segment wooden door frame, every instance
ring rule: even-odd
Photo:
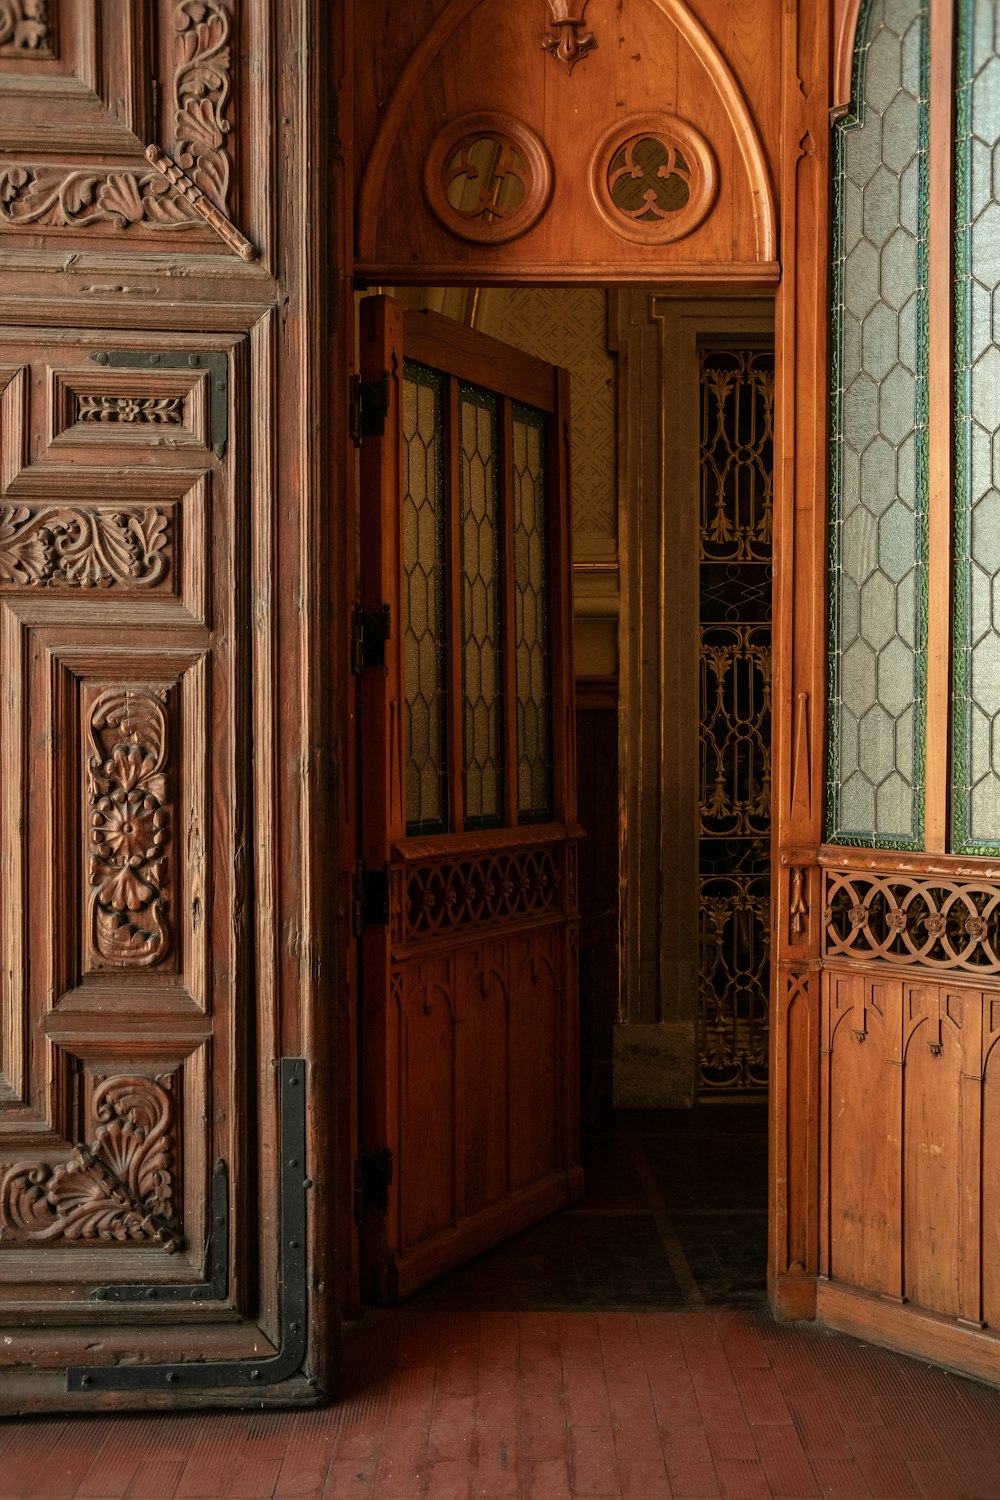
[[[781,161],[776,197],[781,207],[781,278],[775,294],[775,535],[787,541],[775,548],[774,631],[772,934],[768,1283],[771,1306],[779,1318],[814,1317],[818,1264],[819,894],[808,877],[803,891],[798,850],[818,844],[821,836],[826,652],[825,587],[829,241],[816,227],[828,225],[832,43],[834,0],[785,9],[782,20]],[[342,1100],[356,1098],[356,1016],[350,997],[341,1010]],[[724,297],[760,294],[760,278],[741,277],[737,266],[731,279],[687,279],[677,290]],[[344,197],[341,243],[347,251],[341,295],[340,328],[350,325],[352,195]],[[606,270],[567,263],[554,284],[607,285]],[[521,284],[492,265],[488,277],[479,276],[471,251],[467,276],[445,278],[463,284]],[[340,1222],[350,1224],[350,1175],[341,1156]],[[407,267],[407,284],[439,283],[432,266]],[[341,1278],[346,1307],[356,1306],[356,1272]],[[339,609],[339,640],[348,638],[350,588]],[[341,467],[343,494],[351,494],[353,458]],[[669,268],[656,267],[647,278],[651,284],[670,284]],[[357,1262],[342,1242],[339,1257],[342,1268]],[[344,99],[340,118],[350,122],[350,99]],[[342,1130],[357,1129],[342,1110]],[[340,871],[349,870],[349,856],[341,855]],[[342,537],[352,525],[345,510]],[[344,143],[350,152],[350,125]]]

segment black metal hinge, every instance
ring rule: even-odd
[[[388,605],[378,610],[366,610],[356,607],[352,612],[352,638],[351,667],[354,675],[359,675],[367,667],[386,667],[385,646],[391,635],[391,614]]]
[[[389,922],[389,868],[367,870],[360,861],[354,874],[353,905],[353,928],[355,936],[360,936],[366,926],[387,926]]]
[[[391,399],[391,382],[388,374],[373,380],[363,380],[360,375],[352,375],[350,382],[349,432],[353,442],[358,447],[365,438],[384,436],[386,419]]]
[[[279,1343],[274,1355],[237,1360],[199,1361],[194,1359],[168,1364],[145,1364],[77,1366],[67,1369],[67,1390],[79,1393],[158,1390],[175,1395],[209,1389],[258,1388],[288,1380],[299,1372],[307,1351],[307,1193],[313,1183],[305,1176],[306,1128],[306,1064],[303,1058],[281,1058],[279,1106],[280,1115],[279,1281]]]
[[[208,371],[210,384],[209,422],[211,447],[216,457],[220,459],[225,455],[228,436],[228,356],[220,351],[185,351],[164,349],[155,351],[129,350],[101,350],[89,355],[93,362],[115,369],[204,369]]]
[[[370,1151],[362,1148],[355,1164],[354,1211],[355,1222],[360,1226],[364,1223],[366,1211],[370,1208],[385,1212],[388,1207],[388,1191],[393,1179],[393,1158],[391,1150]]]

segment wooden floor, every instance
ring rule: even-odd
[[[708,1310],[673,1313],[370,1313],[351,1339],[348,1393],[340,1406],[306,1412],[19,1420],[0,1428],[0,1495],[6,1500],[220,1500],[225,1497],[325,1500],[425,1497],[432,1500],[503,1496],[543,1500],[692,1497],[857,1497],[955,1500],[1000,1497],[1000,1393],[936,1369],[808,1326],[778,1327],[761,1312]]]
[[[686,1497],[960,1500],[1000,1500],[1000,1391],[808,1325],[775,1325],[763,1304],[766,1133],[761,1112],[735,1106],[666,1114],[610,1117],[586,1136],[588,1190],[583,1202],[425,1289],[403,1311],[370,1312],[347,1332],[345,1396],[337,1406],[306,1412],[12,1420],[0,1427],[0,1500],[342,1500],[467,1500],[495,1495],[547,1500],[681,1500]]]

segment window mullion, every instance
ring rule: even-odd
[[[952,278],[952,235],[954,138],[953,103],[954,7],[951,0],[930,0],[929,142],[927,168],[928,198],[927,284],[928,288],[928,446],[927,673],[925,849],[932,853],[945,851],[948,844],[950,673],[952,649]]]

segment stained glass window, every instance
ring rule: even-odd
[[[544,461],[544,416],[540,412],[514,404],[512,411],[512,470],[514,567],[514,643],[517,703],[517,780],[519,821],[542,821],[551,815],[551,733],[547,532],[547,503]]]
[[[436,372],[408,360],[404,368],[402,425],[403,429],[403,563],[406,820],[409,834],[445,831],[447,817],[445,675],[445,518],[442,451],[443,378]]]
[[[459,399],[459,473],[461,545],[464,706],[465,822],[471,828],[497,825],[503,818],[503,762],[500,593],[500,490],[498,468],[497,397],[476,386],[461,384]]]
[[[956,538],[954,708],[954,847],[961,852],[1000,853],[1000,5],[962,0],[958,10],[956,157],[955,332],[956,396],[955,444]]]
[[[888,847],[918,847],[922,844],[926,653],[926,272],[927,0],[870,0],[860,22],[854,85],[855,113],[839,123],[835,132],[835,167],[831,526],[828,838],[833,842]]]

